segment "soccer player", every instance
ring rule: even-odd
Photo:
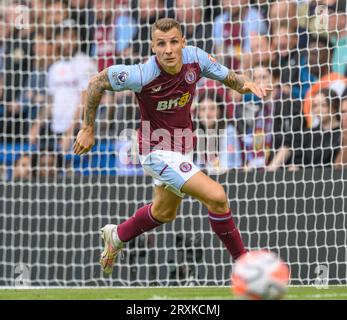
[[[88,152],[94,144],[94,124],[97,109],[104,91],[109,90],[119,91],[130,90],[135,91],[141,113],[141,127],[138,133],[139,151],[142,166],[154,179],[154,197],[152,202],[138,209],[134,215],[119,225],[108,224],[100,230],[105,246],[101,256],[100,263],[105,273],[111,273],[116,256],[124,247],[125,243],[146,232],[175,219],[177,210],[185,193],[202,202],[207,208],[212,229],[224,244],[234,260],[246,252],[239,232],[233,220],[224,188],[202,172],[192,161],[192,151],[194,147],[190,109],[197,81],[203,76],[220,81],[230,88],[242,93],[254,93],[260,98],[265,97],[270,89],[260,87],[253,82],[221,65],[211,56],[197,47],[186,46],[186,40],[182,33],[180,24],[172,19],[164,18],[155,22],[152,27],[152,49],[155,54],[145,64],[131,65],[114,65],[102,71],[89,82],[84,110],[83,128],[78,133],[74,147],[74,151],[78,156]]]

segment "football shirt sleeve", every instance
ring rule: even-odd
[[[140,92],[142,88],[142,73],[141,69],[139,65],[113,65],[108,68],[108,77],[111,85],[114,91],[120,91],[129,90],[137,92]]]
[[[197,52],[196,50],[198,60],[200,67],[202,76],[206,77],[210,79],[222,81],[225,79],[229,71],[229,69],[222,65],[212,56],[199,48],[196,48]]]

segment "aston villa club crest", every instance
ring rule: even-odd
[[[185,173],[190,171],[192,169],[192,165],[188,162],[182,162],[179,167],[181,171]]]
[[[195,82],[196,80],[196,75],[194,71],[190,70],[186,72],[185,77],[185,81],[189,84],[191,84]]]

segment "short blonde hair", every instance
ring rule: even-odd
[[[174,19],[170,18],[163,18],[158,20],[152,25],[151,36],[153,40],[153,35],[156,30],[159,30],[163,32],[166,32],[174,28],[178,29],[181,35],[183,35],[182,29],[180,23]]]

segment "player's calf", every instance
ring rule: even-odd
[[[221,185],[217,185],[206,197],[205,196],[204,203],[207,208],[209,212],[213,212],[215,214],[224,214],[229,211],[228,199],[223,187]]]
[[[162,206],[158,205],[158,206],[154,203],[152,207],[152,214],[154,218],[162,223],[168,223],[176,219],[177,213],[177,209],[175,208],[166,208]]]

